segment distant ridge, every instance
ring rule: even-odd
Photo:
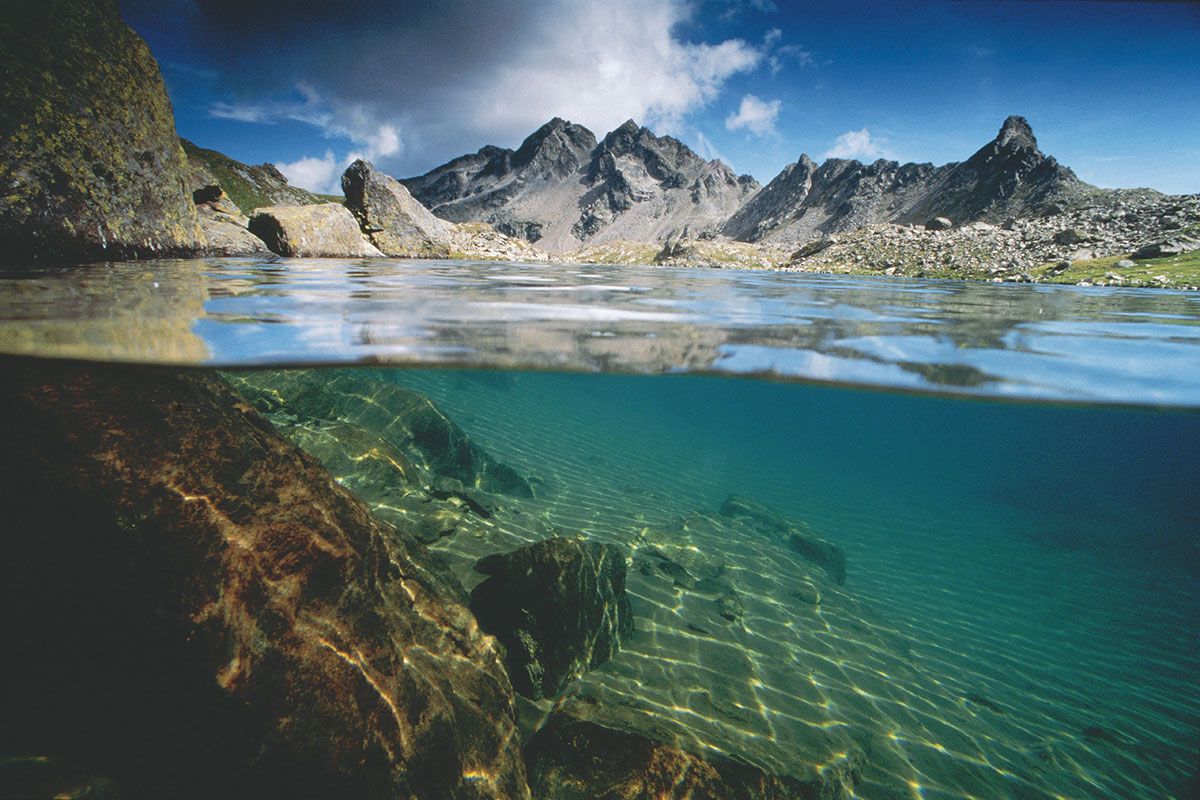
[[[630,120],[598,141],[589,129],[555,118],[537,130],[516,151],[491,146],[453,160],[421,176],[402,180],[416,198],[445,220],[492,222],[500,231],[529,240],[552,252],[617,239],[664,243],[670,237],[727,238],[739,241],[798,244],[820,236],[882,222],[919,223],[945,216],[956,224],[979,220],[992,221],[1052,213],[1096,188],[1079,180],[1071,170],[1041,152],[1029,123],[1021,116],[1008,117],[996,137],[965,161],[939,166],[881,160],[870,163],[832,158],[819,165],[804,154],[763,188],[749,176],[738,177],[722,161],[705,161],[673,137],[659,137]]]
[[[490,146],[455,159],[419,177],[401,180],[411,193],[437,215],[451,221],[489,222],[505,234],[522,237],[551,252],[567,251],[585,244],[621,239],[656,242],[683,232],[715,231],[760,186],[751,176],[737,176],[722,161],[705,161],[674,137],[659,137],[630,120],[598,141],[589,129],[555,118],[528,137],[516,151]]]

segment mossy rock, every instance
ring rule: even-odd
[[[39,4],[15,3],[0,19],[0,143],[0,263],[72,262],[195,254],[201,245],[200,232],[188,185],[188,172],[159,68],[144,42],[123,22],[113,0],[50,0]]]

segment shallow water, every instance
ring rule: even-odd
[[[610,372],[706,372],[1005,397],[1200,407],[1200,294],[1160,290],[1023,285],[717,270],[488,262],[213,259],[110,264],[0,275],[0,352],[150,363],[245,365],[378,363]]]
[[[112,266],[0,277],[0,350],[12,354],[228,367],[369,364],[356,373],[425,393],[479,444],[533,482],[534,499],[504,498],[494,517],[435,543],[469,587],[475,558],[556,534],[617,544],[627,554],[637,633],[621,652],[570,689],[699,752],[720,752],[787,775],[829,769],[856,751],[867,756],[857,798],[1184,798],[1196,770],[1200,716],[1200,499],[1200,297],[1173,292],[988,285],[711,271],[433,262],[260,262],[225,260]],[[730,494],[749,496],[845,550],[848,564],[844,585],[752,526],[718,512]],[[723,615],[717,596],[674,581],[646,554],[665,542],[695,550],[737,596],[740,613]],[[534,729],[550,705],[524,703],[522,726]]]

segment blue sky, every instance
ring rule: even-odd
[[[363,156],[397,178],[415,175],[488,143],[512,147],[554,115],[585,125],[601,136],[629,117],[765,183],[802,154],[941,163],[962,160],[995,136],[1006,115],[1028,118],[1042,148],[1085,180],[1104,187],[1148,186],[1172,193],[1200,193],[1200,3],[1075,1],[1071,0],[797,0],[442,0],[364,0],[348,4],[317,0],[121,0],[122,12],[160,62],[182,136],[248,163],[275,162],[296,185],[331,192],[348,161]]]

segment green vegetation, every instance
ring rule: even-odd
[[[186,140],[181,141],[188,156],[204,165],[212,174],[235,205],[248,217],[256,208],[277,205],[305,205],[329,202],[344,202],[341,196],[318,195],[296,187],[289,186],[265,166],[248,166],[232,159],[217,151],[201,148]]]
[[[1041,277],[1042,282],[1076,284],[1082,281],[1112,285],[1164,287],[1200,287],[1200,249],[1182,255],[1136,261],[1132,267],[1117,267],[1116,263],[1130,256],[1121,255],[1089,260],[1073,261],[1067,269],[1056,273],[1052,264],[1045,265],[1032,273]]]

